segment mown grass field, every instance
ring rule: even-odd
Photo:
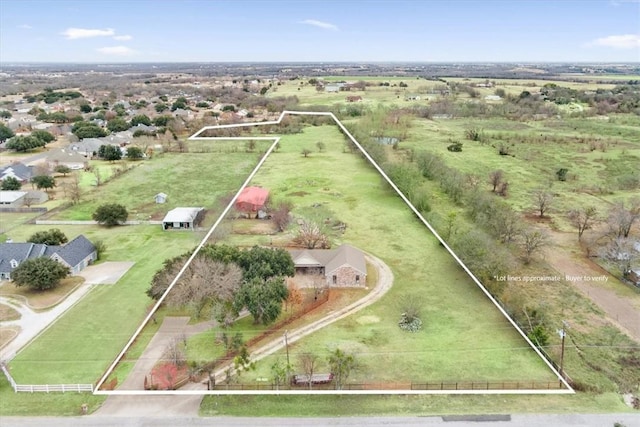
[[[344,152],[343,137],[335,126],[307,127],[302,134],[283,136],[280,151],[269,157],[252,182],[270,189],[272,199],[292,201],[294,214],[311,215],[315,209],[347,224],[346,232],[334,241],[335,246],[346,241],[384,260],[393,269],[395,281],[391,291],[381,301],[357,314],[324,329],[292,346],[293,361],[298,353],[312,352],[324,360],[330,351],[336,348],[355,353],[366,368],[355,374],[353,381],[464,380],[553,380],[553,376],[544,364],[430,234],[413,216],[400,198],[390,192],[380,176],[358,155]],[[414,334],[400,332],[397,324],[403,309],[398,303],[404,296],[421,300],[425,326],[421,332]],[[269,369],[275,358],[282,357],[282,353],[259,363],[257,371],[243,375],[243,381],[270,376]],[[318,140],[324,142],[327,148],[321,152],[316,149],[307,159],[300,154],[303,148],[313,148]]]
[[[145,225],[116,227],[109,229],[97,226],[57,225],[70,239],[81,233],[92,241],[103,240],[107,247],[103,261],[135,261],[134,265],[116,285],[95,285],[89,293],[13,359],[9,365],[16,382],[24,384],[94,383],[119,353],[143,319],[152,303],[145,293],[153,275],[166,259],[179,255],[195,247],[203,236],[200,232],[163,232],[160,226]],[[145,189],[161,184],[163,189],[170,189],[173,204],[162,205],[163,210],[191,201],[211,204],[221,195],[236,190],[255,163],[255,154],[239,154],[221,159],[214,156],[201,155],[179,160],[168,155],[154,160],[100,186],[87,196],[87,201],[72,208],[70,217],[86,220],[92,206],[105,201],[123,202],[132,210],[154,199],[148,199]],[[38,400],[14,393],[4,379],[0,383],[0,393],[3,403],[0,407],[0,415],[27,413],[72,415],[83,401],[98,404],[103,398],[83,395],[76,396],[57,394]],[[13,229],[11,237],[16,241],[25,241],[32,233],[52,227],[26,224]],[[32,406],[38,401],[38,409]]]

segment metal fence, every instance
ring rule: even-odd
[[[415,390],[434,391],[438,390],[449,391],[455,391],[459,390],[468,391],[499,390],[561,390],[565,388],[561,381],[441,381],[439,382],[387,382],[365,383],[350,383],[344,384],[340,390]],[[298,390],[306,388],[308,386],[289,386],[288,384],[277,386],[274,384],[257,383],[251,384],[223,384],[217,383],[213,390],[253,391],[268,390]],[[335,380],[332,384],[318,385],[313,385],[312,390],[329,390],[336,389]]]

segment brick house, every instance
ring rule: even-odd
[[[364,253],[358,249],[344,243],[336,249],[327,250],[323,249],[291,250],[289,251],[294,262],[296,275],[319,275],[323,276],[328,286],[333,287],[364,287],[366,283],[366,264]]]

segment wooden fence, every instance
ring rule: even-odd
[[[93,384],[55,384],[33,385],[25,385],[17,384],[9,372],[5,364],[0,364],[0,368],[4,373],[14,392],[28,392],[32,393],[37,392],[47,392],[45,393],[54,392],[93,392]]]

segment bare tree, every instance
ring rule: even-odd
[[[165,349],[162,358],[163,360],[172,364],[178,367],[183,366],[186,362],[186,358],[184,350],[184,342],[182,338],[178,337],[173,338]]]
[[[78,204],[81,198],[81,194],[80,181],[78,173],[74,173],[70,182],[65,183],[65,190],[72,204]]]
[[[526,229],[521,234],[524,253],[523,259],[525,264],[529,264],[535,254],[540,252],[545,247],[549,245],[550,239],[548,235],[545,231],[536,229]]]
[[[617,266],[622,277],[627,277],[631,270],[632,265],[636,262],[639,257],[638,253],[634,248],[632,239],[621,237],[616,237],[607,245],[601,250],[601,257]]]
[[[497,189],[502,182],[504,178],[504,172],[501,170],[495,170],[489,173],[489,182],[491,186],[492,184],[492,192],[496,192]]]
[[[610,210],[608,220],[609,227],[611,234],[617,237],[622,237],[627,238],[629,235],[634,224],[640,217],[640,198],[635,198],[630,203],[629,208],[625,208],[624,201],[617,204]]]
[[[544,189],[536,189],[533,193],[533,202],[536,209],[541,219],[544,215],[549,209],[553,202],[554,198],[553,194],[549,191]]]
[[[96,187],[97,187],[101,186],[103,182],[102,177],[100,170],[100,168],[96,167],[93,172],[95,177],[95,183]]]
[[[214,302],[218,303],[218,308],[221,318],[216,320],[227,323],[232,301],[240,287],[242,280],[242,271],[236,264],[226,264],[200,256],[194,259],[179,281],[168,295],[166,300],[168,305],[179,307],[187,306],[192,308],[195,317],[199,318],[205,306]]]
[[[313,381],[313,375],[316,371],[317,366],[318,362],[318,357],[311,353],[301,353],[298,357],[301,368],[307,378],[309,389],[310,390],[312,389]]]
[[[329,244],[327,236],[315,222],[303,220],[300,225],[298,233],[294,239],[296,243],[304,245],[307,249],[322,248],[328,248]]]
[[[571,210],[568,214],[568,217],[572,225],[576,227],[578,231],[578,236],[580,240],[585,230],[590,229],[596,220],[597,212],[596,208],[593,205],[588,207],[583,207]]]

